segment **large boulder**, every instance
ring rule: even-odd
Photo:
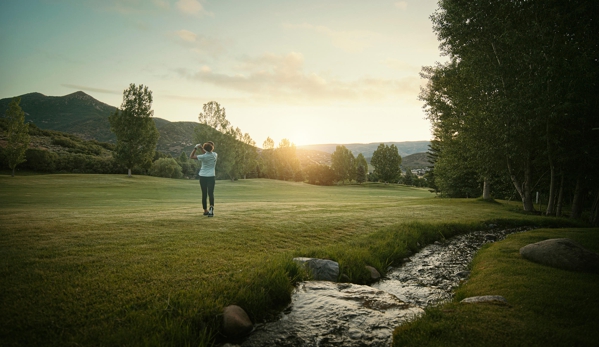
[[[599,255],[586,249],[577,243],[567,238],[561,238],[557,239],[550,239],[542,241],[522,247],[519,252],[523,258],[541,264],[566,270],[574,271],[599,272]]]
[[[229,337],[236,338],[244,336],[250,333],[253,329],[253,325],[249,317],[245,311],[240,307],[236,305],[231,305],[224,308],[223,313],[223,331],[225,335]]]
[[[331,260],[312,258],[301,257],[297,258],[294,258],[293,261],[305,267],[311,274],[313,279],[317,281],[326,281],[337,282],[339,275],[339,264],[336,262]]]

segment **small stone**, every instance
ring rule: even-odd
[[[478,296],[466,298],[459,302],[464,303],[478,303],[493,302],[497,303],[508,304],[507,300],[504,297],[496,295],[488,295],[484,296]]]
[[[463,278],[465,278],[469,276],[470,275],[470,271],[461,271],[456,274],[456,276]]]
[[[223,331],[226,336],[233,337],[240,337],[246,335],[252,331],[253,325],[249,317],[245,311],[240,307],[236,305],[231,305],[224,308],[223,313]]]
[[[484,236],[485,240],[490,241],[495,241],[497,240],[497,236],[492,234],[487,234]]]
[[[368,265],[364,267],[370,272],[370,275],[371,279],[376,281],[376,280],[380,279],[381,276],[379,272],[373,267]]]

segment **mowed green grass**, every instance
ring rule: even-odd
[[[427,314],[420,319],[397,328],[394,334],[394,346],[585,346],[599,346],[599,274],[567,271],[530,262],[520,256],[519,249],[529,244],[552,238],[570,238],[592,251],[599,252],[599,229],[566,229],[540,229],[512,235],[500,242],[486,245],[473,260],[470,279],[456,291],[454,302],[427,310]],[[481,295],[500,295],[506,298],[510,305],[488,304],[459,304],[463,298]]]
[[[379,184],[323,187],[299,183],[261,179],[216,182],[215,218],[203,217],[198,181],[164,179],[144,176],[127,177],[119,175],[70,175],[0,176],[0,291],[1,309],[0,340],[7,345],[202,345],[216,333],[221,307],[245,301],[248,291],[261,291],[264,302],[254,301],[256,307],[284,303],[291,284],[272,274],[271,282],[259,279],[278,271],[283,263],[287,276],[297,270],[289,263],[292,255],[327,254],[327,249],[345,250],[368,237],[379,238],[388,228],[407,223],[478,223],[485,220],[534,218],[513,212],[508,206],[472,200],[448,200],[436,198],[425,189]],[[252,318],[264,316],[249,310]],[[265,311],[277,307],[262,307]]]

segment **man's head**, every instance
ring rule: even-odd
[[[212,151],[214,147],[212,143],[211,142],[207,142],[203,145],[203,149],[207,152],[212,152]]]

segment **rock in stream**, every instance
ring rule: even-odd
[[[508,234],[529,229],[528,227],[504,230],[478,231],[426,246],[416,254],[405,260],[402,266],[389,270],[385,278],[371,286],[321,281],[301,282],[292,294],[292,302],[276,321],[260,325],[242,344],[243,347],[279,346],[283,347],[368,346],[389,346],[392,340],[392,332],[398,326],[424,313],[423,308],[439,304],[452,298],[452,291],[460,282],[468,277],[468,266],[477,250],[484,244],[505,238]]]

